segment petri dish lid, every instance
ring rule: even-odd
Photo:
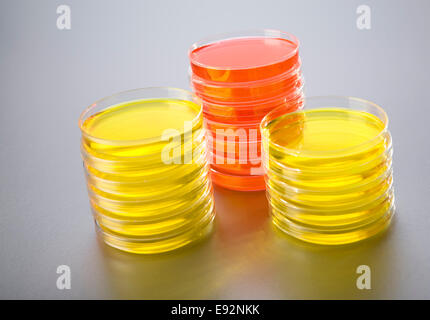
[[[162,133],[167,129],[177,129],[179,135],[185,134],[184,129],[184,122],[189,121],[193,127],[201,121],[203,112],[201,100],[195,95],[187,90],[165,87],[147,87],[149,88],[136,89],[118,93],[95,102],[83,111],[79,119],[79,125],[83,137],[91,141],[107,145],[142,145],[162,142]],[[154,119],[163,119],[162,123],[157,123]],[[126,109],[131,112],[125,113],[118,112]]]
[[[222,82],[237,82],[256,81],[276,76],[290,70],[298,61],[299,40],[293,35],[282,31],[269,29],[258,30],[228,33],[218,35],[199,41],[192,45],[189,51],[189,56],[192,72],[203,80]]]
[[[266,115],[261,122],[260,126],[260,130],[263,136],[263,140],[285,153],[290,155],[299,154],[303,156],[315,158],[334,158],[359,153],[375,144],[385,140],[385,136],[388,129],[388,117],[384,110],[375,103],[359,98],[343,96],[321,96],[317,97],[305,97],[303,110],[298,111],[288,112],[282,107],[275,109]],[[292,145],[283,145],[273,140],[273,133],[288,127],[288,131],[283,131],[282,135],[284,140],[289,137],[290,141],[294,141],[299,138],[303,140],[306,134],[308,139],[303,141],[307,141],[312,137],[320,137],[325,135],[317,134],[309,134],[308,129],[304,134],[303,125],[311,121],[317,123],[311,116],[311,114],[318,116],[321,115],[330,120],[332,125],[336,121],[336,117],[330,116],[329,113],[338,113],[341,117],[342,121],[348,121],[350,126],[343,124],[340,128],[343,132],[334,132],[334,130],[326,134],[327,138],[331,142],[326,144],[323,142],[319,144],[311,143],[300,144],[299,147]],[[337,141],[336,135],[348,135],[355,138],[342,145],[330,143]],[[369,118],[368,124],[361,120],[353,121],[360,116]],[[325,126],[319,126],[320,129],[326,130],[334,126],[325,124]],[[365,136],[363,133],[363,128],[369,124],[369,131]],[[315,146],[310,149],[309,145]],[[317,149],[313,148],[318,145]]]

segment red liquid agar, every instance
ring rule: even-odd
[[[243,82],[261,80],[270,78],[291,70],[298,60],[298,42],[294,43],[295,39],[291,40],[280,38],[252,37],[245,38],[234,38],[208,44],[198,48],[190,52],[190,57],[192,72],[197,76],[205,80],[227,83],[236,82]]]

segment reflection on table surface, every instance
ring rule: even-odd
[[[272,227],[265,192],[237,192],[215,187],[215,195],[217,215],[216,227],[211,237],[191,246],[169,253],[151,256],[144,256],[125,253],[109,247],[100,242],[100,247],[105,261],[106,271],[115,297],[129,299],[321,299],[361,299],[388,298],[395,295],[396,287],[393,260],[398,254],[395,243],[390,243],[395,227],[395,217],[390,229],[385,233],[365,241],[350,245],[335,247],[320,246],[307,244],[280,233]],[[357,277],[356,268],[361,264],[369,265],[372,271],[372,290],[358,290],[356,286]]]

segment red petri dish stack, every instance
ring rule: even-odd
[[[299,41],[292,35],[279,30],[261,30],[224,34],[197,42],[189,50],[191,86],[196,95],[202,99],[207,138],[209,159],[211,163],[211,176],[213,183],[229,189],[244,191],[265,190],[264,174],[261,164],[261,138],[259,127],[262,118],[269,112],[276,108],[283,107],[292,112],[302,107],[304,98],[303,89],[304,83],[301,70],[301,62],[299,56]]]

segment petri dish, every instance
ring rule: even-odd
[[[299,42],[295,36],[278,30],[256,30],[250,31],[228,33],[207,38],[192,45],[189,51],[190,69],[189,76],[190,84],[196,95],[202,99],[204,110],[205,128],[212,142],[221,143],[221,146],[210,146],[211,173],[212,181],[220,186],[234,190],[249,191],[263,190],[265,186],[262,170],[258,170],[261,162],[259,152],[261,146],[260,127],[261,119],[269,112],[282,105],[293,111],[302,106],[304,81],[301,70],[301,63],[298,52]],[[243,162],[243,153],[244,147],[248,156],[247,162]],[[223,148],[237,153],[232,154]],[[257,151],[252,151],[255,146]]]
[[[185,90],[170,88],[145,88],[120,93],[98,101],[86,109],[80,117],[79,124],[82,133],[81,150],[91,207],[100,234],[107,244],[122,250],[137,253],[158,253],[178,248],[199,239],[194,238],[207,233],[201,231],[210,229],[215,213],[204,137],[202,103],[195,95]]]
[[[299,43],[296,37],[288,33],[276,30],[265,29],[260,30],[226,33],[211,37],[200,41],[193,44],[189,50],[189,56],[192,73],[204,80],[228,83],[252,81],[256,81],[273,77],[286,72],[295,68],[299,59],[298,53]]]
[[[304,110],[287,113],[282,109],[277,109],[266,115],[261,124],[264,166],[266,171],[266,182],[269,200],[272,208],[274,224],[284,232],[305,241],[321,244],[343,244],[363,240],[387,228],[394,212],[394,193],[392,185],[392,143],[388,128],[388,116],[378,105],[362,99],[349,97],[316,97],[305,99]]]

